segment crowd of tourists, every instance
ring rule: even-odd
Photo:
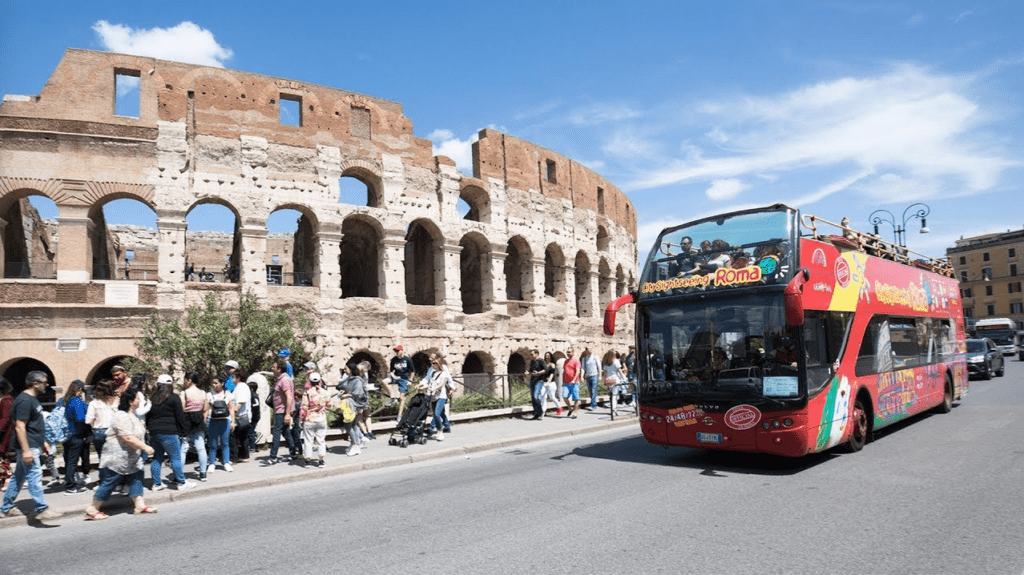
[[[233,465],[247,463],[258,449],[256,429],[264,401],[273,418],[266,466],[292,461],[315,467],[324,467],[329,413],[338,419],[350,442],[345,454],[355,457],[373,440],[369,393],[376,388],[386,399],[385,408],[397,402],[399,427],[405,423],[406,399],[414,382],[431,417],[425,434],[439,442],[452,430],[448,412],[455,385],[445,359],[431,352],[426,373],[416,382],[416,367],[401,345],[396,345],[387,376],[376,387],[367,382],[371,364],[366,361],[344,365],[340,381],[331,387],[312,361],[302,366],[303,382],[297,385],[288,349],[276,354],[270,372],[255,372],[245,379],[236,361],[227,361],[221,374],[204,383],[196,372],[187,372],[179,383],[169,374],[160,374],[151,385],[143,375],[130,376],[120,364],[111,368],[111,378],[97,381],[88,397],[85,383],[78,379],[70,383],[50,413],[45,412],[39,399],[52,383],[44,371],[32,371],[26,377],[24,392],[13,398],[11,383],[0,376],[0,490],[6,485],[0,516],[11,513],[18,495],[25,484],[34,502],[34,516],[45,518],[48,507],[44,493],[43,470],[48,467],[51,479],[46,487],[62,487],[65,494],[94,493],[84,515],[90,520],[106,519],[102,507],[114,494],[127,495],[133,502],[134,514],[155,514],[159,509],[145,502],[144,474],[149,467],[152,491],[193,489],[198,483],[186,478],[186,460],[193,451],[197,460],[194,478],[203,483],[214,471],[234,472]],[[571,348],[557,362],[549,351],[542,359],[538,350],[532,350],[529,371],[534,420],[542,420],[552,401],[556,415],[576,418],[579,409],[596,409],[599,378],[603,376],[612,399],[612,407],[635,375],[635,353],[631,346],[628,355],[609,350],[601,362],[586,348],[578,359]],[[92,452],[98,457],[99,480],[89,483]],[[62,446],[64,474],[62,479],[55,456],[57,444]],[[584,383],[589,391],[589,406],[580,403],[580,388]],[[170,473],[165,482],[164,464]],[[282,439],[288,454],[281,452]],[[260,389],[269,390],[260,399]]]

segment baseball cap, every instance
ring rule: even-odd
[[[225,367],[229,367],[237,369],[239,368],[239,365],[237,361],[233,360],[230,360],[225,363]]]
[[[317,372],[312,372],[309,376],[309,381],[313,383],[319,383],[321,380],[321,375]]]
[[[402,345],[398,345],[393,348],[394,351],[403,351],[403,349],[404,349]]]
[[[315,370],[318,368],[317,367],[316,363],[312,361],[309,361],[302,365],[305,370]]]
[[[278,355],[280,357],[289,357],[290,355],[290,350],[286,348],[282,348]]]
[[[157,384],[170,384],[174,382],[171,376],[167,374],[161,374],[157,379]]]

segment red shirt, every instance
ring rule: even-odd
[[[563,366],[563,384],[569,384],[578,383],[579,379],[579,374],[581,367],[579,360],[575,358],[567,359]]]

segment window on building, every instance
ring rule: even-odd
[[[988,296],[992,296],[993,294],[993,286],[989,285],[985,286],[985,295]]]
[[[301,96],[285,94],[280,94],[279,111],[279,116],[281,125],[293,126],[298,127],[302,126],[302,100]]]
[[[1008,251],[1008,257],[1011,258],[1016,257],[1016,252],[1015,248],[1009,248]]]
[[[969,281],[968,278],[968,272],[966,271],[961,271],[960,274],[960,280],[961,282],[965,282]]]
[[[1008,285],[1008,293],[1012,294],[1015,293],[1021,293],[1022,289],[1022,282],[1010,282]]]
[[[552,183],[557,183],[557,179],[556,164],[553,160],[546,160],[546,181]]]
[[[1015,277],[1018,275],[1018,271],[1017,264],[1012,262],[1009,266],[1009,274],[1011,277]]]
[[[988,316],[995,316],[995,305],[993,304],[987,304],[986,307],[986,312]]]
[[[971,288],[964,288],[961,290],[962,298],[969,298],[973,297]]]
[[[116,116],[132,117],[136,118],[140,117],[140,72],[136,70],[115,69],[115,108],[114,112]]]
[[[598,186],[597,191],[597,196],[598,214],[605,214],[605,204],[604,189]]]
[[[973,307],[964,307],[964,316],[968,318],[973,317]]]
[[[983,267],[982,269],[982,273],[983,279],[987,281],[992,279],[992,272],[991,267]]]
[[[960,265],[966,265],[966,258],[965,256],[961,256],[960,255],[959,260]]]
[[[1020,302],[1011,302],[1010,307],[1011,314],[1019,314],[1024,313],[1024,303]]]
[[[371,111],[367,108],[352,106],[350,109],[350,132],[352,136],[356,138],[371,139]]]
[[[984,252],[983,255],[983,261],[990,261],[990,255],[988,252]]]

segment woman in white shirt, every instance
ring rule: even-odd
[[[434,438],[438,441],[444,441],[443,430],[450,425],[444,409],[448,398],[447,387],[455,387],[449,372],[444,367],[444,360],[438,356],[431,362],[432,372],[429,379],[425,384],[427,392],[435,403],[430,429],[435,432]]]
[[[207,473],[213,473],[216,462],[216,456],[219,447],[223,469],[229,472],[233,471],[230,461],[229,434],[235,428],[235,404],[233,394],[224,389],[225,377],[221,376],[214,379],[212,391],[207,394],[207,402],[209,406],[209,422],[207,431],[210,441],[208,449],[208,464]]]

